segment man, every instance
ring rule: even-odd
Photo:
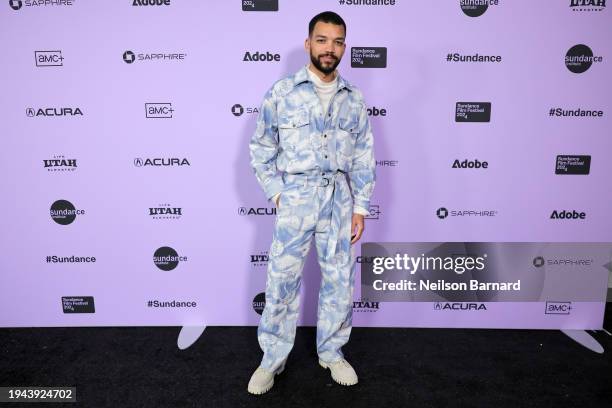
[[[256,130],[250,142],[251,164],[267,198],[276,202],[277,211],[268,265],[265,297],[266,301],[258,329],[258,341],[264,353],[262,361],[249,380],[248,391],[254,394],[266,393],[273,385],[275,375],[280,373],[293,346],[299,309],[299,293],[303,266],[314,234],[322,278],[318,302],[316,343],[320,366],[330,369],[333,380],[344,385],[354,385],[358,380],[355,371],[345,359],[341,349],[348,341],[352,325],[352,309],[355,265],[353,244],[360,239],[364,229],[364,215],[368,214],[370,198],[375,184],[375,164],[372,134],[363,97],[360,91],[341,77],[336,69],[345,51],[346,24],[338,14],[329,11],[318,14],[310,22],[305,47],[310,56],[310,63],[293,75],[277,81],[266,94],[257,121]]]

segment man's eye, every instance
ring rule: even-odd
[[[318,39],[317,42],[319,43],[323,43],[326,41],[322,39]]]
[[[337,41],[336,44],[340,46],[344,45],[345,44],[341,41]]]

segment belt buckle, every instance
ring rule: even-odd
[[[323,177],[321,181],[322,181],[322,182],[321,186],[325,187],[329,185],[330,183],[330,181],[328,177]],[[324,182],[326,183],[323,183]]]

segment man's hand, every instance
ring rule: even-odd
[[[354,237],[351,241],[351,245],[352,244],[358,241],[361,237],[364,230],[364,215],[355,213],[353,213],[352,218],[352,223],[351,230],[352,236],[354,233]]]
[[[279,192],[276,196],[275,202],[276,206],[277,209],[278,207],[280,197],[280,193]]]

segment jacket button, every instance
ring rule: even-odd
[[[325,133],[323,137],[326,138],[327,136]]]
[[[326,160],[328,156],[326,154],[325,156]]]

